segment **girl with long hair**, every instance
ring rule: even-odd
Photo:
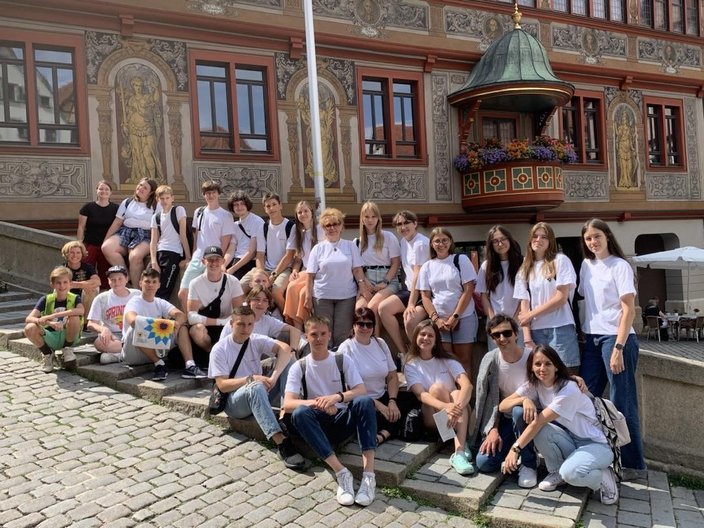
[[[518,321],[523,328],[525,344],[533,347],[538,344],[550,346],[555,349],[573,374],[577,374],[580,363],[580,357],[571,302],[576,284],[576,273],[569,258],[558,251],[555,235],[550,225],[544,222],[539,222],[533,226],[530,232],[525,258],[515,280],[514,297],[520,300],[521,304]]]
[[[599,424],[593,403],[589,397],[581,392],[576,382],[572,380],[569,370],[555,350],[548,346],[539,345],[529,355],[526,367],[527,381],[515,393],[501,401],[498,411],[506,413],[528,401],[543,409],[530,423],[512,446],[504,462],[503,473],[509,473],[518,469],[521,449],[533,440],[538,451],[543,455],[548,472],[547,477],[537,485],[543,491],[552,491],[564,483],[600,491],[601,503],[614,505],[618,500],[618,484],[612,467],[613,453]]]
[[[626,418],[632,442],[621,448],[622,464],[627,474],[645,470],[645,466],[640,428],[635,375],[639,356],[639,343],[632,324],[635,316],[635,284],[633,271],[609,226],[601,220],[594,218],[585,223],[581,231],[581,243],[584,260],[581,267],[579,293],[584,296],[584,329],[586,340],[580,372],[592,394],[603,394],[607,381],[610,389],[609,397]]]

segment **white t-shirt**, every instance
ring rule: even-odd
[[[585,310],[583,331],[588,334],[605,335],[617,335],[622,312],[620,300],[623,296],[636,293],[632,268],[626,260],[610,254],[606,259],[584,259],[580,271],[580,280],[579,293],[584,296],[584,304]],[[629,333],[635,333],[632,326]]]
[[[214,210],[209,209],[207,206],[203,210],[202,215],[194,215],[192,227],[197,229],[196,249],[193,254],[193,259],[201,259],[205,248],[211,246],[215,246],[222,247],[222,237],[235,234],[235,227],[233,218],[230,212],[220,207]]]
[[[244,257],[250,249],[251,244],[255,244],[255,250],[264,247],[263,232],[261,229],[265,220],[250,211],[244,218],[236,221],[233,236],[235,243],[235,247],[234,258],[238,259]]]
[[[392,258],[400,257],[401,253],[399,242],[395,235],[388,231],[381,231],[384,239],[382,249],[378,252],[375,250],[376,238],[375,234],[368,235],[368,241],[366,250],[361,253],[364,266],[390,266]]]
[[[122,332],[125,308],[129,300],[133,297],[141,295],[140,290],[134,289],[128,289],[128,294],[123,297],[117,295],[111,290],[103,292],[96,296],[91,306],[87,319],[99,322],[110,329],[111,332],[116,333]]]
[[[257,236],[257,240],[261,238],[264,242],[264,246],[257,245],[257,251],[266,253],[265,265],[266,271],[273,271],[278,265],[285,254],[288,247],[295,248],[295,226],[292,221],[288,238],[286,235],[286,226],[290,221],[285,217],[282,222],[277,225],[272,224],[269,219],[268,224],[266,239],[264,239],[264,222],[261,227],[261,231]]]
[[[157,251],[169,251],[183,255],[183,248],[181,242],[179,233],[175,228],[171,220],[171,210],[167,213],[161,211],[152,215],[151,224],[151,229],[158,229],[156,218],[159,214],[160,220],[161,234],[158,241],[157,247]],[[176,217],[178,221],[187,216],[185,209],[181,206],[176,206]]]
[[[130,299],[124,309],[124,313],[134,312],[139,316],[154,318],[160,318],[164,319],[169,317],[169,313],[176,308],[172,304],[165,300],[157,297],[151,302],[146,301],[141,295],[136,295]]]
[[[259,320],[255,321],[253,328],[253,334],[257,334],[262,335],[276,339],[284,329],[285,323],[278,319],[267,314],[264,314]],[[220,341],[231,335],[232,331],[232,324],[228,324],[224,326],[219,338]]]
[[[222,286],[222,278],[215,282],[211,282],[207,276],[207,271],[196,278],[189,284],[188,293],[188,300],[197,300],[201,302],[201,308],[210,304],[218,295]],[[230,317],[233,310],[231,301],[235,298],[243,295],[243,290],[238,279],[232,275],[225,274],[226,280],[226,285],[220,303],[220,318]]]
[[[556,278],[549,280],[545,279],[542,273],[542,270],[545,260],[535,262],[534,268],[529,282],[530,290],[529,295],[527,283],[520,271],[517,275],[515,281],[514,298],[519,299],[530,300],[531,309],[541,306],[551,299],[559,286],[569,285],[569,299],[573,297],[576,281],[576,274],[570,260],[563,253],[558,253],[555,258]],[[557,309],[538,316],[531,321],[531,328],[536,329],[556,328],[575,323],[570,305],[568,301]]]
[[[359,372],[367,390],[367,395],[374,399],[380,398],[386,391],[386,379],[390,371],[396,373],[396,367],[387,344],[381,339],[372,337],[369,345],[365,345],[353,338],[346,339],[338,348],[338,353],[343,353],[353,360]]]
[[[454,264],[454,253],[443,259],[436,258],[428,261],[421,267],[417,286],[417,290],[433,292],[433,305],[441,318],[447,318],[453,314],[462,294],[463,284],[476,281],[477,276],[473,266],[466,255],[460,254],[459,258],[460,272]],[[474,300],[470,296],[470,301],[464,311],[460,314],[460,318],[471,316],[475,312]]]
[[[485,293],[488,295],[492,308],[495,314],[502,313],[513,317],[521,301],[514,298],[514,288],[509,279],[509,275],[508,271],[509,265],[509,261],[501,261],[503,273],[503,280],[498,284],[493,292],[489,292],[486,285],[487,261],[484,261],[481,266],[477,278],[477,283],[475,291],[480,294]]]
[[[133,198],[129,201],[129,205],[125,209],[125,204],[127,200],[122,200],[115,217],[123,219],[123,226],[130,228],[139,228],[149,230],[151,227],[151,219],[154,213],[161,211],[161,205],[157,203],[155,209],[149,208],[145,202],[140,202]]]
[[[313,295],[317,299],[348,299],[357,295],[357,285],[351,268],[364,266],[358,247],[352,241],[341,239],[334,243],[324,240],[312,248],[306,272],[315,275]]]
[[[332,395],[364,383],[354,363],[348,356],[343,355],[343,371],[345,376],[346,388],[342,387],[340,372],[333,353],[328,353],[326,359],[319,361],[314,360],[312,354],[307,355],[304,359],[306,363],[306,383],[308,400],[322,396]],[[302,373],[298,360],[290,367],[285,392],[291,392],[302,396]],[[347,407],[347,403],[339,403],[335,404],[338,409],[343,409]]]
[[[451,359],[437,358],[433,358],[426,360],[416,357],[405,364],[404,371],[409,390],[416,384],[420,384],[425,392],[435,383],[440,383],[449,391],[457,390],[456,381],[461,374],[466,373],[463,367],[458,361]]]
[[[502,400],[516,392],[518,388],[526,382],[526,368],[527,360],[531,350],[528,348],[524,348],[522,356],[514,363],[510,363],[504,360],[499,350],[498,355],[498,381],[500,397]],[[506,414],[510,417],[510,412]]]
[[[527,397],[540,403],[539,408],[548,408],[559,415],[557,422],[579,438],[588,439],[598,443],[606,443],[607,441],[599,425],[593,404],[589,397],[581,392],[575,382],[569,380],[562,389],[555,393],[554,387],[547,388],[539,383],[535,387],[526,381],[516,392],[520,396]]]
[[[301,270],[305,270],[308,265],[308,261],[312,247],[312,234],[311,230],[306,230],[303,232],[302,251],[298,256],[300,257],[302,264]],[[317,235],[317,241],[324,241],[324,233],[322,228],[318,225],[316,225]],[[289,246],[287,246],[287,250],[296,249],[295,240],[294,236],[293,243]]]
[[[416,233],[416,235],[409,241],[401,237],[400,244],[401,260],[405,275],[405,285],[410,292],[412,288],[413,272],[413,266],[421,266],[430,259],[429,240],[426,236],[420,233]]]
[[[234,377],[240,378],[252,375],[262,375],[261,356],[270,357],[274,356],[275,341],[268,337],[252,333],[249,338],[249,343]],[[219,376],[229,377],[231,369],[233,368],[239,354],[242,344],[236,342],[231,338],[219,340],[214,346],[210,354],[208,377],[213,379]]]

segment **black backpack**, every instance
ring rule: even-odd
[[[286,222],[285,229],[286,239],[287,241],[292,230],[295,225],[293,221],[287,218],[283,218]],[[267,248],[267,238],[269,227],[269,221],[266,221],[263,226],[263,232],[265,244],[264,252],[266,260]],[[245,234],[250,238],[248,234],[240,224],[240,227]]]
[[[171,222],[176,232],[180,235],[180,228],[176,211],[176,206],[172,206],[170,216]],[[194,242],[193,230],[187,228],[186,232],[186,236],[190,251],[193,252]],[[194,217],[199,219],[198,230],[202,226],[204,206],[200,206],[195,212]],[[155,219],[159,234],[161,237],[161,214],[156,214]]]
[[[302,399],[307,400],[308,398],[308,393],[306,381],[306,359],[302,358],[298,360],[302,374],[301,380],[302,392]],[[342,392],[346,391],[346,384],[343,367],[344,363],[344,355],[341,353],[334,353],[336,363],[341,376],[341,380]]]

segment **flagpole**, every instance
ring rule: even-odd
[[[319,106],[318,84],[313,15],[312,0],[303,0],[306,37],[306,49],[309,95],[310,123],[310,130],[313,161],[313,174],[316,202],[320,211],[326,207],[322,157],[322,151]]]

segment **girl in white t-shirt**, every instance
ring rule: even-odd
[[[521,448],[533,440],[539,452],[543,455],[549,474],[538,486],[542,491],[552,491],[564,483],[600,491],[602,504],[615,504],[618,500],[618,487],[616,477],[612,467],[613,453],[599,424],[591,398],[580,391],[557,352],[552,347],[539,345],[530,353],[527,364],[528,381],[513,394],[499,404],[499,412],[510,412],[514,406],[523,405],[526,400],[530,400],[543,410],[526,428],[511,448],[504,462],[503,473],[509,473],[518,469]]]
[[[156,201],[155,192],[158,184],[155,180],[144,178],[137,184],[134,195],[121,203],[112,224],[108,230],[101,248],[107,260],[111,266],[121,266],[126,267],[125,257],[128,257],[130,279],[133,286],[137,285],[144,267],[144,259],[149,253],[149,247],[151,232],[151,219],[155,211],[160,213],[160,207],[156,207]]]
[[[359,296],[356,303],[356,308],[369,307],[378,319],[378,308],[381,302],[399,290],[398,272],[401,264],[399,240],[390,232],[382,230],[381,211],[375,202],[368,201],[363,204],[360,213],[359,237],[355,241],[359,248],[364,265],[365,276],[370,286],[369,296]],[[380,327],[377,331],[377,337],[380,333]]]
[[[386,298],[379,304],[378,310],[380,322],[389,335],[399,354],[403,354],[407,348],[406,337],[410,338],[417,324],[428,316],[422,306],[419,292],[417,288],[417,281],[421,267],[430,257],[428,237],[417,232],[418,219],[414,212],[402,210],[394,216],[392,221],[395,226],[400,237],[401,262],[405,276],[405,282],[397,293]],[[397,318],[397,314],[403,314],[405,337],[402,333]]]
[[[546,222],[539,222],[531,228],[524,262],[516,276],[514,296],[521,304],[518,321],[522,328],[526,346],[548,345],[555,349],[573,374],[578,374],[580,357],[571,302],[576,284],[576,273],[569,258],[559,252],[553,229]]]
[[[441,345],[437,326],[427,318],[415,327],[410,348],[407,353],[404,371],[408,387],[422,404],[422,414],[424,425],[428,430],[437,428],[433,415],[444,410],[448,413],[448,425],[455,430],[454,451],[450,458],[451,465],[460,475],[471,475],[476,471],[471,459],[471,452],[465,448],[470,408],[469,401],[471,397],[472,385],[462,365]]]
[[[592,394],[603,394],[608,380],[610,390],[609,398],[624,415],[628,425],[631,441],[621,449],[623,467],[638,470],[645,470],[639,418],[635,376],[639,353],[639,343],[632,325],[635,314],[635,285],[633,271],[608,224],[598,219],[590,219],[582,228],[582,250],[585,257],[580,272],[579,292],[584,296],[584,322],[583,331],[587,335],[580,372]]]
[[[418,288],[421,293],[424,308],[433,323],[439,327],[444,348],[456,356],[467,372],[471,381],[475,383],[481,357],[473,358],[473,344],[476,340],[478,325],[473,296],[477,275],[474,267],[467,256],[463,254],[455,255],[454,241],[449,231],[442,227],[436,227],[430,234],[430,260],[423,264],[418,278]]]
[[[383,339],[374,336],[376,323],[374,313],[369,307],[355,309],[352,336],[340,345],[338,352],[343,353],[353,360],[363,380],[368,396],[372,399],[375,406],[377,419],[377,447],[390,438],[398,435],[401,423],[401,412],[398,405],[399,384],[396,367],[387,344]]]
[[[295,247],[286,249],[293,254],[293,261],[292,270],[286,292],[283,316],[285,321],[298,329],[302,329],[304,323],[311,315],[309,310],[304,306],[303,295],[306,284],[306,276],[304,272],[307,267],[308,260],[311,250],[324,235],[320,227],[315,222],[313,205],[306,201],[299,201],[295,209]]]

